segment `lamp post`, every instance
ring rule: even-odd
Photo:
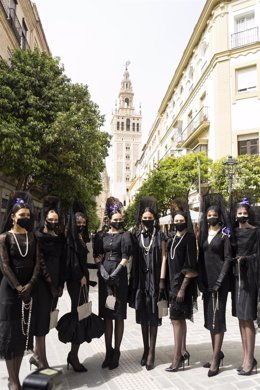
[[[232,195],[233,183],[233,179],[235,172],[235,165],[237,164],[237,160],[232,157],[233,156],[228,156],[226,160],[223,163],[226,173],[228,181],[228,186],[229,202],[229,210],[231,210],[232,204]]]

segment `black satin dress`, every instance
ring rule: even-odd
[[[162,241],[166,240],[165,236],[162,232],[157,230],[150,248],[148,252],[144,249],[144,245],[147,249],[151,243],[152,235],[152,231],[138,231],[134,236],[134,243],[135,247],[131,275],[131,279],[132,283],[131,288],[132,294],[135,294],[131,298],[130,306],[134,307],[136,311],[136,323],[146,325],[156,326],[161,325],[162,320],[158,318],[158,308],[157,304],[159,297],[159,287],[162,259]]]
[[[118,233],[105,233],[97,235],[95,242],[95,246],[94,250],[95,256],[100,256],[104,259],[102,261],[105,268],[109,275],[115,270],[123,258],[128,259],[132,253],[132,240],[130,232],[120,232]],[[128,286],[127,267],[125,267],[120,274],[118,286],[112,286],[113,294],[116,298],[115,310],[111,310],[105,307],[105,305],[109,290],[107,284],[99,274],[99,316],[105,319],[115,319],[117,320],[126,319],[127,315],[126,311],[128,292]]]
[[[190,282],[185,290],[185,294],[183,302],[177,302],[176,298],[185,276],[187,272],[197,273],[197,257],[196,240],[193,233],[188,232],[183,236],[178,236],[176,235],[168,240],[167,245],[167,253],[169,276],[169,286],[170,308],[170,318],[173,320],[181,320],[188,319],[193,320],[193,309],[196,305],[197,293],[197,287],[196,278],[191,278]]]
[[[213,238],[209,244],[207,239],[203,244],[203,248],[199,248],[199,283],[200,289],[203,293],[204,313],[204,324],[205,328],[214,333],[222,333],[226,331],[226,305],[228,293],[230,286],[230,273],[232,261],[231,252],[231,247],[229,238],[220,230]],[[215,285],[220,274],[225,268],[225,275],[217,293],[212,292],[212,289]]]
[[[64,271],[65,266],[64,255],[64,246],[65,240],[63,235],[54,236],[40,231],[36,231],[35,234],[39,244],[39,248],[42,253],[41,270],[37,285],[37,296],[38,294],[37,303],[38,301],[35,327],[34,332],[34,336],[44,336],[49,333],[50,315],[51,311],[55,309],[57,304],[58,298],[53,298],[51,291],[51,284],[57,291],[59,287],[63,287],[64,281]],[[50,277],[51,282],[46,281]]]
[[[236,261],[234,271],[236,283],[235,284],[235,291],[234,298],[235,302],[233,314],[241,320],[255,320],[257,317],[257,306],[258,286],[259,282],[258,278],[259,268],[259,244],[260,246],[259,239],[260,236],[258,228],[237,228],[235,232],[236,244],[236,257],[240,256],[244,256],[247,258],[239,265]]]
[[[3,276],[0,288],[0,357],[8,360],[17,357],[22,357],[24,353],[26,345],[26,337],[22,332],[22,328],[21,324],[22,318],[22,301],[17,292],[16,286],[20,285],[24,286],[30,282],[33,286],[32,294],[33,300],[33,308],[29,338],[28,349],[33,349],[33,323],[35,318],[35,314],[34,310],[36,306],[36,302],[34,298],[34,288],[40,271],[39,258],[36,252],[36,240],[33,233],[28,233],[28,254],[24,257],[21,256],[14,238],[11,232],[7,232],[0,236],[0,263]],[[26,234],[15,234],[23,255],[26,251]],[[28,320],[28,313],[25,319]]]

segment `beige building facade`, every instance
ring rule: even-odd
[[[192,151],[196,152],[203,151],[214,160],[230,155],[234,157],[240,154],[259,154],[260,118],[258,114],[260,107],[260,0],[208,0],[205,5],[163,99],[143,150],[141,156],[136,165],[136,176],[130,187],[130,195],[132,199],[149,173],[160,160],[167,156],[176,155],[176,149],[182,149],[183,153]]]

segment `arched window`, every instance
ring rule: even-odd
[[[126,97],[124,103],[125,101],[125,108],[129,107],[129,99],[127,98]]]
[[[136,130],[138,133],[139,131],[139,123],[137,123]]]
[[[117,121],[117,130],[120,130],[120,123],[121,122]]]
[[[126,130],[129,131],[130,131],[130,120],[128,117],[126,120]]]
[[[123,132],[124,128],[124,122],[121,122],[121,129]]]
[[[132,126],[132,130],[135,131],[135,123],[133,123]]]

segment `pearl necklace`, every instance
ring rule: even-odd
[[[147,246],[144,245],[144,241],[143,232],[141,232],[141,242],[144,249],[145,256],[146,255],[148,254],[153,242],[155,236],[156,230],[154,227],[153,231],[149,245]]]
[[[186,234],[185,232],[181,237],[179,241],[176,246],[176,247],[173,248],[174,243],[177,235],[175,235],[173,240],[172,243],[170,250],[170,258],[173,260],[175,256],[175,253],[177,248],[180,244],[183,238]]]
[[[22,258],[23,257],[26,257],[28,253],[28,247],[29,249],[28,240],[28,235],[27,230],[25,234],[26,234],[26,249],[24,254],[22,253],[21,248],[16,237],[15,233],[12,230],[11,233],[12,233],[14,238],[20,254]]]
[[[28,350],[29,336],[31,320],[32,308],[33,300],[31,297],[30,302],[26,303],[25,304],[23,300],[22,303],[22,313],[21,322],[22,334],[27,337],[26,338],[25,350]],[[28,315],[28,319],[26,323],[25,316],[25,310],[28,311],[29,309]],[[25,326],[27,326],[26,330],[25,331]]]

